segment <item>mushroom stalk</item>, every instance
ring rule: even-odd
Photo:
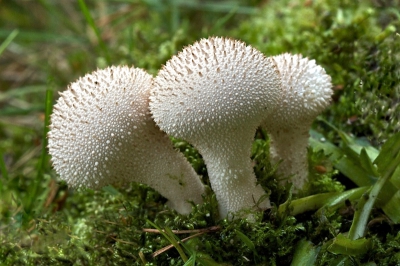
[[[184,215],[191,211],[190,201],[201,204],[204,188],[198,176],[183,155],[175,151],[170,140],[155,124],[148,110],[149,92],[153,79],[151,75],[138,68],[119,67],[110,67],[103,70],[99,70],[87,75],[71,84],[66,91],[62,92],[51,116],[50,131],[48,135],[49,143],[48,147],[56,173],[72,187],[79,187],[100,188],[107,185],[119,186],[132,182],[138,182],[146,184],[153,188],[169,200],[168,205]]]
[[[241,132],[236,131],[231,131],[229,135],[224,139],[216,138],[218,139],[211,138],[206,144],[202,143],[196,143],[195,146],[203,156],[207,169],[212,188],[216,195],[217,200],[219,204],[219,214],[221,218],[227,217],[231,219],[235,213],[245,209],[264,210],[270,207],[270,202],[264,190],[261,186],[256,184],[257,181],[252,167],[252,163],[250,158],[251,154],[251,144],[254,138],[250,138],[245,134],[241,135]],[[232,154],[240,154],[240,156],[232,156]],[[225,135],[224,131],[218,133]]]

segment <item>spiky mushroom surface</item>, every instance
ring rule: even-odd
[[[56,172],[72,187],[79,187],[100,188],[107,185],[114,185],[118,186],[133,182],[138,182],[146,184],[153,188],[169,200],[169,206],[181,213],[188,214],[191,210],[191,205],[187,202],[201,203],[204,187],[199,178],[191,166],[181,154],[174,150],[169,138],[155,125],[148,110],[149,92],[153,77],[139,68],[119,67],[110,67],[89,74],[69,85],[68,89],[62,93],[55,106],[51,119],[50,131],[48,135],[48,146]]]
[[[271,139],[271,158],[274,163],[282,160],[278,170],[283,176],[288,176],[293,175],[292,180],[295,190],[302,188],[307,180],[308,176],[307,145],[308,147],[309,130],[312,123],[316,118],[331,102],[332,91],[331,78],[322,67],[316,64],[315,60],[310,60],[299,55],[293,55],[287,53],[272,57],[278,68],[282,82],[282,89],[279,100],[280,104],[272,116],[268,116],[268,118],[263,122]]]
[[[150,109],[157,125],[169,135],[186,140],[195,146],[203,156],[207,167],[211,185],[219,203],[219,210],[221,218],[244,209],[249,209],[255,207],[265,208],[270,206],[269,200],[264,197],[265,191],[257,184],[250,157],[252,144],[256,129],[276,106],[280,91],[280,77],[272,60],[265,57],[262,53],[240,41],[223,38],[213,37],[208,39],[203,39],[185,48],[177,55],[170,59],[160,71],[155,79],[150,98]],[[260,198],[265,199],[259,203]]]

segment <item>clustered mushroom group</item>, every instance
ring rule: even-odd
[[[168,205],[181,214],[188,214],[191,210],[191,203],[202,204],[205,188],[200,179],[184,156],[174,149],[168,135],[185,140],[194,146],[204,158],[211,186],[218,200],[220,218],[234,219],[237,212],[248,209],[264,209],[271,206],[265,191],[257,182],[250,157],[252,143],[257,127],[264,126],[269,134],[271,141],[271,161],[278,164],[278,171],[284,177],[289,177],[295,189],[301,189],[307,180],[308,173],[307,156],[308,131],[313,121],[329,104],[332,93],[330,76],[315,61],[289,54],[267,57],[257,50],[240,41],[217,37],[210,37],[185,48],[177,55],[172,57],[154,78],[141,69],[125,67],[111,67],[88,74],[70,85],[54,106],[48,138],[48,146],[56,172],[71,186],[98,188],[108,185],[122,185],[132,182],[144,183],[155,189],[168,200]]]

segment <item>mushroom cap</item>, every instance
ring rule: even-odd
[[[141,69],[124,67],[110,67],[89,74],[69,85],[68,89],[61,93],[51,116],[51,123],[48,135],[48,148],[51,155],[54,168],[67,183],[74,187],[83,187],[98,188],[108,185],[119,185],[129,182],[131,174],[127,168],[146,168],[140,157],[146,153],[143,149],[142,138],[151,138],[142,135],[157,134],[157,128],[152,125],[151,118],[148,114],[147,107],[148,102],[147,98],[149,85],[153,77]],[[129,150],[134,150],[136,157],[126,157],[133,152]]]
[[[184,214],[191,212],[191,206],[187,201],[201,204],[204,188],[198,176],[183,155],[175,150],[168,136],[157,127],[152,119],[148,109],[149,93],[153,77],[143,70],[137,68],[121,67],[110,67],[103,70],[99,70],[87,75],[71,84],[66,91],[62,93],[55,106],[51,119],[50,130],[48,134],[48,146],[56,172],[71,186],[78,187],[100,188],[107,185],[119,186],[132,182],[138,182],[146,184],[155,189],[171,201],[167,204],[179,212]]]
[[[275,62],[281,76],[282,84],[282,92],[279,101],[279,108],[274,111],[274,115],[268,118],[266,125],[272,128],[280,127],[285,128],[291,128],[294,126],[302,126],[303,124],[308,128],[319,113],[320,113],[331,103],[331,97],[333,93],[332,89],[331,78],[322,67],[316,64],[315,60],[311,60],[304,58],[300,54],[293,55],[287,53],[272,57]]]
[[[277,104],[280,84],[279,76],[272,60],[266,58],[262,53],[240,41],[225,38],[214,37],[207,39],[203,39],[184,49],[177,55],[170,59],[160,71],[155,79],[150,98],[150,109],[156,123],[162,130],[175,137],[184,139],[195,144],[198,139],[205,139],[219,135],[221,129],[239,131],[245,127],[253,131],[260,125],[262,118],[267,116]]]

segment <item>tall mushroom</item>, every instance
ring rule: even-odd
[[[150,98],[150,109],[157,125],[168,134],[185,140],[194,145],[202,155],[206,164],[211,184],[219,203],[219,210],[221,218],[225,218],[229,213],[233,213],[256,206],[263,208],[270,207],[269,201],[265,196],[265,191],[257,184],[250,157],[252,144],[256,128],[260,125],[262,120],[269,116],[276,107],[280,91],[280,81],[278,72],[272,60],[265,57],[262,53],[240,41],[223,38],[214,37],[207,39],[203,39],[185,48],[177,55],[170,59],[160,71],[155,79]]]
[[[292,180],[295,190],[302,188],[306,181],[308,176],[307,148],[310,128],[312,123],[319,114],[329,105],[333,91],[330,77],[321,66],[317,65],[314,60],[310,60],[299,55],[293,55],[286,53],[284,54],[272,57],[278,68],[282,82],[282,88],[279,101],[279,106],[274,112],[273,116],[268,116],[264,123],[271,140],[271,158],[273,162],[282,161],[278,168],[278,172],[285,176],[294,175]]]
[[[201,204],[204,188],[198,176],[184,157],[174,149],[168,137],[156,127],[148,110],[149,92],[153,77],[139,68],[119,67],[110,67],[103,70],[99,70],[87,75],[73,83],[62,93],[55,106],[51,119],[50,131],[48,135],[48,146],[56,172],[70,185],[74,187],[83,187],[98,188],[108,185],[121,185],[131,182],[138,182],[146,184],[158,191],[162,195],[169,200],[168,205],[184,215],[191,211],[190,201]]]

